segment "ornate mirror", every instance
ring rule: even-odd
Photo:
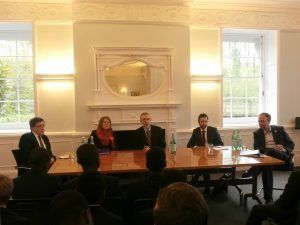
[[[160,87],[165,76],[166,71],[161,67],[156,67],[139,60],[133,59],[128,59],[115,66],[106,67],[104,72],[105,76],[105,80],[110,89],[115,93],[125,96],[140,96],[149,94],[154,92]]]

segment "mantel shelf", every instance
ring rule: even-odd
[[[88,106],[91,110],[104,109],[124,109],[143,108],[178,108],[181,104],[182,103],[174,102],[172,103],[153,103],[143,104],[139,103],[135,104],[113,104],[115,105],[109,104],[100,104],[88,105]]]

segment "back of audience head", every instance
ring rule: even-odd
[[[175,170],[171,169],[173,170],[164,170],[162,174],[161,187],[162,188],[167,186],[173,183],[180,182],[186,182],[186,176],[183,171],[174,169]]]
[[[13,186],[14,188],[13,182],[8,176],[1,174],[0,175],[0,207],[5,207],[6,204],[9,199],[10,198],[13,191]]]
[[[89,171],[85,172],[79,177],[77,185],[77,191],[78,191],[85,197],[89,204],[97,204],[101,203],[104,199],[106,186],[105,185],[105,181],[102,175],[97,171]]]
[[[29,156],[28,162],[30,166],[32,171],[34,171],[47,172],[50,167],[51,158],[51,154],[43,148],[39,147],[32,149]]]
[[[61,192],[52,199],[50,205],[50,215],[53,221],[53,225],[92,225],[93,221],[88,206],[86,199],[78,192],[74,190],[69,190]]]
[[[166,166],[166,155],[164,149],[163,149],[160,147],[152,147],[146,154],[146,166],[150,172],[161,172]]]
[[[197,189],[192,186],[182,182],[178,182],[170,185],[160,190],[154,210],[154,220],[156,225],[207,225],[208,207],[206,202],[201,193]]]
[[[89,144],[83,144],[77,149],[76,153],[77,157],[77,161],[82,167],[84,171],[91,170],[97,170],[100,166],[100,160],[97,148],[96,149],[95,145]]]

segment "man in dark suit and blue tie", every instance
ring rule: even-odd
[[[147,151],[148,150],[152,147],[159,147],[164,149],[166,146],[164,130],[161,128],[157,126],[153,125],[151,125],[151,119],[152,121],[150,114],[147,112],[142,112],[140,116],[140,121],[143,126],[137,129],[136,132],[136,145],[137,149],[143,149]]]
[[[19,143],[19,148],[21,152],[22,161],[24,166],[28,166],[28,160],[31,150],[37,147],[40,147],[48,151],[52,157],[51,146],[48,137],[44,134],[45,128],[45,122],[43,118],[39,117],[33,117],[29,122],[31,132],[26,133],[21,136]]]

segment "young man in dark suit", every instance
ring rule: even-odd
[[[137,149],[141,149],[148,150],[152,147],[159,147],[164,149],[166,146],[164,131],[163,129],[157,126],[153,125],[151,125],[151,119],[152,121],[150,114],[147,112],[143,112],[140,116],[140,121],[143,126],[137,129],[136,132],[136,145]]]
[[[283,192],[279,198],[274,204],[262,205],[255,205],[252,209],[250,213],[247,221],[247,225],[258,225],[262,224],[263,220],[270,218],[274,220],[277,224],[285,225],[296,224],[297,214],[299,215],[299,209],[297,209],[299,205],[300,195],[300,171],[296,171],[298,172],[293,172],[290,176]]]
[[[208,126],[208,115],[205,113],[201,113],[198,117],[198,121],[199,127],[194,129],[191,137],[187,145],[188,148],[191,148],[199,146],[207,146],[207,144],[212,144],[215,146],[223,145],[223,142],[218,132],[217,128],[210,126]],[[198,172],[197,171],[192,181],[192,183],[197,184],[199,176]],[[204,180],[208,182],[210,180],[210,176],[209,173],[203,173]],[[226,187],[222,188],[221,187],[214,189],[215,193],[223,191]],[[205,194],[209,194],[210,190],[209,186],[206,186],[204,192]],[[223,175],[226,176],[228,175]]]
[[[28,166],[28,160],[31,150],[37,147],[40,147],[48,151],[51,156],[52,156],[51,146],[48,137],[44,134],[45,128],[45,122],[43,118],[37,117],[33,117],[29,122],[31,132],[23,134],[20,139],[19,144],[19,150],[20,148],[23,164],[24,166]]]
[[[287,168],[292,167],[292,152],[294,148],[294,143],[286,132],[283,127],[270,125],[271,119],[270,114],[266,113],[260,113],[258,120],[259,126],[260,128],[254,132],[254,149],[259,149],[260,153],[266,154],[267,155],[284,161]],[[253,167],[245,173],[244,172],[243,177],[251,176],[254,173],[258,173],[262,172],[262,176],[264,191],[264,196],[266,203],[271,203],[273,200],[272,194],[273,192],[273,177],[272,166],[265,166],[263,167]]]
[[[207,114],[203,113],[201,113],[198,117],[198,121],[199,127],[194,129],[191,137],[187,145],[188,148],[192,148],[196,146],[205,146],[208,144],[213,144],[214,146],[223,145],[223,142],[218,132],[217,128],[209,126],[208,125],[208,118]]]

